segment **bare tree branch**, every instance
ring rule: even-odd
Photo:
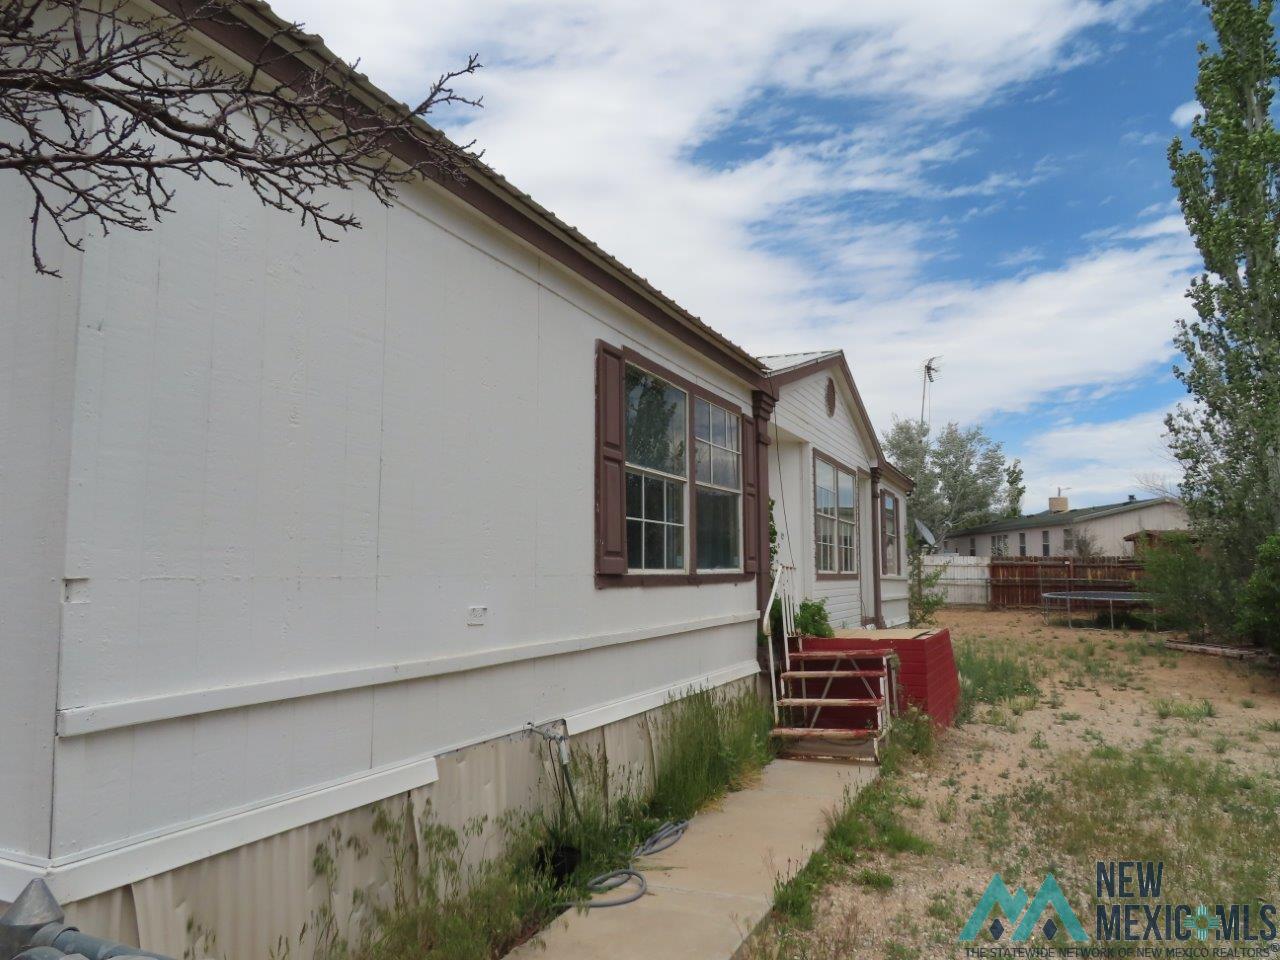
[[[1181,493],[1176,479],[1166,474],[1155,472],[1143,472],[1135,475],[1134,482],[1138,489],[1152,497],[1166,497],[1181,501]]]
[[[141,12],[127,0],[0,0],[0,170],[15,170],[32,190],[31,251],[38,272],[57,275],[40,257],[40,224],[50,221],[66,244],[82,248],[73,226],[82,221],[98,224],[104,233],[115,227],[145,231],[173,207],[171,174],[223,186],[245,182],[265,206],[297,214],[325,240],[336,239],[334,231],[360,227],[355,215],[330,208],[326,189],[364,187],[386,206],[395,198],[395,186],[423,176],[460,178],[477,155],[417,122],[433,110],[450,105],[481,106],[481,100],[458,93],[454,83],[481,68],[475,54],[462,67],[442,74],[415,107],[369,106],[354,65],[335,64],[280,71],[301,28],[294,24],[265,39],[247,71],[224,67],[212,57],[193,54],[186,41],[191,31],[212,24],[236,25],[234,0],[198,0],[187,14],[160,19]],[[390,148],[410,141],[426,148],[410,160],[391,156]]]

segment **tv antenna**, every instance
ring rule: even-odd
[[[940,366],[937,362],[942,356],[934,356],[927,359],[922,370],[922,395],[920,421],[921,426],[925,426],[925,419],[926,403],[929,385],[934,382],[937,374],[940,370]]]

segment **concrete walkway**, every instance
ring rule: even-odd
[[[648,894],[637,902],[619,907],[565,914],[535,940],[508,954],[511,960],[653,960],[729,960],[770,909],[776,877],[792,875],[821,843],[826,829],[825,814],[839,805],[847,788],[853,794],[876,777],[875,767],[818,761],[777,760],[766,767],[758,784],[725,797],[720,804],[697,815],[681,840],[671,848],[636,864],[648,880]]]

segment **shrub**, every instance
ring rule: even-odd
[[[1242,634],[1258,642],[1280,650],[1280,533],[1275,533],[1265,540],[1259,549],[1254,570],[1240,593],[1238,628]]]
[[[830,623],[825,599],[821,600],[802,599],[797,607],[795,622],[797,632],[806,636],[825,637],[834,637],[834,631]],[[774,637],[781,637],[781,600],[775,600],[771,613],[771,626]]]
[[[910,625],[916,626],[935,622],[935,613],[946,604],[946,595],[944,591],[935,590],[947,567],[941,566],[926,574],[924,570],[923,554],[917,550],[909,555],[909,589],[908,602]]]
[[[1228,640],[1236,635],[1235,595],[1238,590],[1229,575],[1209,552],[1202,550],[1192,538],[1184,534],[1167,534],[1162,541],[1142,551],[1143,566],[1142,589],[1151,595],[1160,626],[1184,631],[1195,640],[1211,636]]]

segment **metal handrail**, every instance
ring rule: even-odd
[[[771,611],[775,600],[780,601],[783,639],[784,670],[790,670],[790,639],[795,630],[796,601],[794,591],[795,567],[777,562],[772,569],[772,586],[762,614],[762,631],[767,638],[770,684],[775,723],[780,719],[778,705],[780,680],[777,674],[771,627]]]

